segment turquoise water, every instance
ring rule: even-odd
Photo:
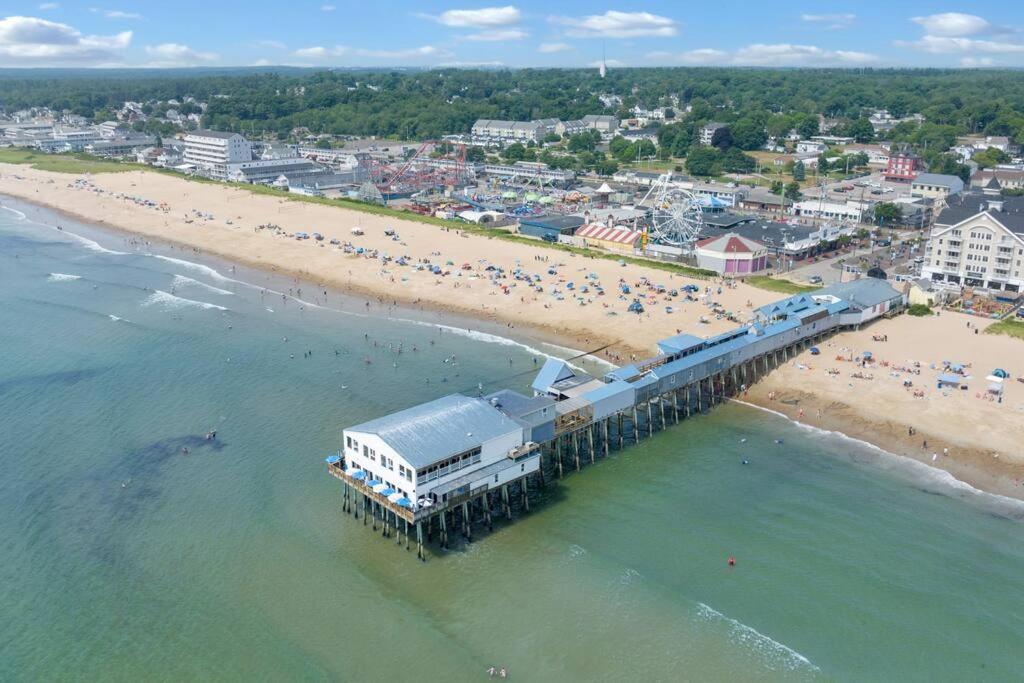
[[[1024,661],[1024,531],[1021,506],[958,486],[936,472],[837,436],[807,431],[773,415],[733,404],[668,431],[542,491],[531,514],[470,546],[417,563],[408,551],[340,513],[340,486],[324,472],[323,455],[337,450],[341,427],[453,391],[527,385],[537,353],[556,351],[533,341],[530,348],[435,328],[428,313],[391,311],[303,286],[302,302],[280,296],[298,285],[167,248],[137,244],[6,199],[0,215],[0,575],[0,680],[377,679],[482,680],[489,665],[505,666],[517,680],[1015,680]]]

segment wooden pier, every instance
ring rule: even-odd
[[[449,550],[461,535],[465,543],[472,543],[474,527],[492,532],[496,516],[511,521],[515,515],[530,512],[530,487],[544,487],[552,479],[556,480],[608,456],[613,451],[641,441],[692,416],[703,413],[743,391],[802,351],[819,343],[834,332],[833,328],[755,357],[674,389],[646,397],[629,407],[597,420],[588,419],[584,409],[564,413],[556,420],[554,438],[543,442],[525,444],[523,448],[536,449],[540,455],[540,468],[495,487],[485,484],[428,506],[413,508],[400,505],[374,490],[366,482],[346,474],[346,463],[342,453],[328,463],[328,472],[343,483],[342,511],[376,532],[379,526],[382,537],[395,539],[410,551],[414,534],[417,558],[426,562],[429,546],[436,533],[439,550]]]

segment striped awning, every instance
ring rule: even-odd
[[[610,227],[599,223],[584,225],[576,231],[575,236],[589,239],[607,241],[622,244],[633,244],[641,236],[640,232],[621,226]]]

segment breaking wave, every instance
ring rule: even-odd
[[[697,616],[705,621],[719,623],[726,627],[729,639],[733,642],[746,647],[761,655],[769,668],[773,670],[796,671],[803,669],[820,670],[811,661],[798,652],[744,624],[723,614],[703,603],[697,602]]]
[[[59,282],[79,280],[82,276],[70,274],[58,273],[50,273],[47,278],[48,281],[55,282]]]
[[[197,287],[215,294],[226,295],[233,295],[234,293],[228,290],[215,287],[189,277],[175,274],[173,282],[175,288],[186,287]]]
[[[109,249],[102,246],[96,242],[90,239],[66,230],[60,230],[60,232],[71,237],[90,250],[98,253],[102,253],[114,255],[127,255],[128,253]]]
[[[223,282],[241,282],[227,277],[223,275],[214,269],[208,266],[190,261],[158,254],[148,254],[148,255],[161,260],[179,265],[187,269],[204,274],[216,280]]]
[[[10,207],[4,205],[0,205],[0,208],[4,209],[10,212],[15,214],[19,220],[24,220],[27,218],[26,214],[20,211]]]
[[[867,441],[855,438],[839,431],[829,430],[809,425],[793,419],[781,412],[733,398],[733,402],[765,412],[786,420],[805,432],[819,436],[838,438],[861,447],[879,457],[872,463],[883,469],[890,470],[910,480],[925,490],[964,500],[970,500],[990,512],[1013,519],[1024,519],[1024,501],[979,489],[955,477],[949,472],[913,458],[893,453]]]
[[[189,307],[196,307],[209,310],[214,310],[227,311],[227,308],[215,304],[188,299],[176,296],[161,290],[155,290],[147,299],[142,302],[142,305],[147,306],[158,305],[167,309],[179,309]]]

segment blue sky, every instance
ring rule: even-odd
[[[1024,2],[1001,0],[974,5],[915,1],[781,2],[722,0],[712,3],[636,2],[607,5],[576,1],[467,4],[460,2],[354,2],[191,0],[136,2],[5,2],[0,10],[0,67],[39,66],[233,66],[282,64],[313,66],[451,66],[496,65],[519,66],[584,66],[598,63],[604,50],[609,66],[704,65],[793,66],[1024,66]]]

